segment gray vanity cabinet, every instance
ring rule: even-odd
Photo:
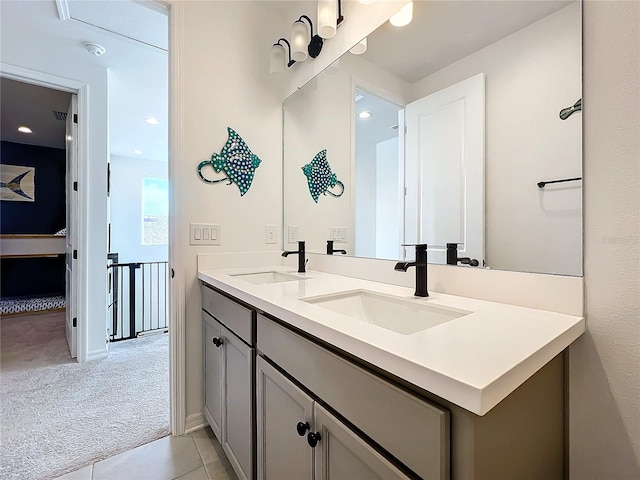
[[[222,325],[207,313],[203,311],[204,364],[204,369],[206,373],[204,377],[204,414],[213,431],[217,438],[221,438],[222,422],[222,388],[223,384],[222,379],[222,364],[223,360],[222,337]]]
[[[301,427],[302,437],[298,432],[298,424],[314,426],[313,411],[313,399],[287,379],[259,355],[256,360],[257,426],[257,448],[258,480],[311,480],[313,473],[313,449],[307,444],[306,435],[309,430]]]
[[[254,385],[255,344],[255,312],[208,287],[203,285],[204,377],[204,415],[221,444],[239,479],[250,480],[254,479],[255,431]]]
[[[356,480],[360,479],[375,480],[408,479],[408,477],[395,467],[347,426],[258,355],[257,367],[258,476],[258,480]]]

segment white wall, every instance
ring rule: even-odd
[[[570,347],[570,470],[572,480],[634,480],[640,477],[640,169],[640,3],[626,1],[606,2],[584,1],[584,167],[585,255],[584,262],[587,332]]]
[[[202,336],[201,302],[196,263],[198,253],[236,252],[262,250],[280,251],[283,245],[279,234],[277,244],[265,245],[265,224],[276,224],[280,233],[282,218],[282,122],[280,86],[269,78],[269,48],[278,37],[278,31],[286,32],[291,21],[281,18],[267,2],[245,1],[239,2],[225,1],[221,2],[177,2],[173,7],[181,9],[181,37],[176,38],[176,25],[172,26],[170,37],[175,53],[180,55],[178,72],[182,83],[179,91],[174,83],[171,89],[180,110],[173,112],[175,125],[181,125],[182,137],[172,137],[175,167],[181,171],[178,179],[170,178],[180,195],[174,202],[181,207],[175,220],[180,222],[182,263],[173,282],[183,282],[185,294],[186,337],[185,342],[187,427],[196,425],[202,409]],[[236,185],[202,183],[195,172],[198,163],[221,151],[227,140],[227,127],[233,127],[262,162],[256,171],[252,186],[242,198]],[[221,246],[189,246],[189,222],[221,224]]]
[[[579,3],[574,3],[446,67],[418,82],[413,88],[411,100],[418,99],[482,72],[485,76],[486,124],[485,173],[485,210],[486,262],[493,268],[521,271],[581,275],[582,271],[581,237],[582,233],[581,181],[538,189],[538,181],[581,176],[582,142],[580,112],[563,121],[558,116],[560,109],[571,105],[581,97],[581,48]]]
[[[4,64],[69,79],[88,85],[88,118],[80,118],[81,133],[86,133],[87,155],[89,161],[80,167],[79,191],[81,215],[86,212],[87,222],[80,234],[79,260],[81,288],[85,289],[88,301],[84,308],[78,312],[80,321],[85,323],[87,331],[85,345],[79,345],[79,360],[97,358],[106,355],[105,340],[106,336],[105,325],[107,311],[106,294],[107,289],[105,272],[107,235],[106,169],[108,155],[107,69],[90,61],[83,61],[86,52],[64,38],[52,39],[39,33],[38,29],[12,20],[12,11],[14,4],[21,3],[34,10],[34,17],[40,17],[40,12],[55,9],[55,5],[48,1],[17,2],[2,1],[1,6],[2,24],[0,42],[0,58]],[[84,123],[86,130],[82,131]]]
[[[111,189],[110,202],[111,234],[111,252],[119,252],[119,262],[123,263],[134,262],[147,262],[166,261],[168,257],[168,245],[142,245],[142,181],[143,177],[168,178],[167,162],[140,159],[111,155]]]

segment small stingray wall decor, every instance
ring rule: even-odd
[[[317,154],[310,163],[303,166],[302,171],[306,177],[310,193],[317,204],[320,194],[329,195],[336,197],[340,197],[344,192],[344,185],[332,171],[327,159],[326,152],[326,148]],[[333,193],[328,189],[339,186],[341,190],[339,193]]]
[[[210,160],[201,161],[197,168],[198,175],[203,182],[211,184],[228,181],[227,185],[234,183],[239,187],[241,197],[248,191],[252,183],[255,171],[262,161],[254,154],[251,151],[245,142],[232,128],[228,127],[228,139],[226,143],[219,154],[214,153]],[[202,171],[206,166],[211,166],[216,173],[224,172],[225,177],[217,179],[209,179],[205,177]]]

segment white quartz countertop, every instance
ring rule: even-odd
[[[484,415],[583,333],[585,329],[584,319],[581,317],[432,292],[425,299],[413,297],[413,289],[315,271],[298,274],[291,267],[275,266],[271,267],[199,271],[199,279],[285,322],[478,415]],[[426,303],[431,305],[466,310],[472,313],[416,333],[405,335],[334,312],[300,299],[354,290],[365,290]],[[298,276],[299,280],[267,284],[251,284],[236,274],[276,271]]]

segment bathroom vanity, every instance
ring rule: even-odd
[[[408,288],[313,271],[303,274],[283,266],[266,268],[200,271],[203,310],[204,374],[204,415],[220,441],[239,478],[280,479],[344,478],[507,479],[561,479],[564,475],[564,349],[584,331],[584,320],[579,317],[437,293],[426,299],[416,299]]]

